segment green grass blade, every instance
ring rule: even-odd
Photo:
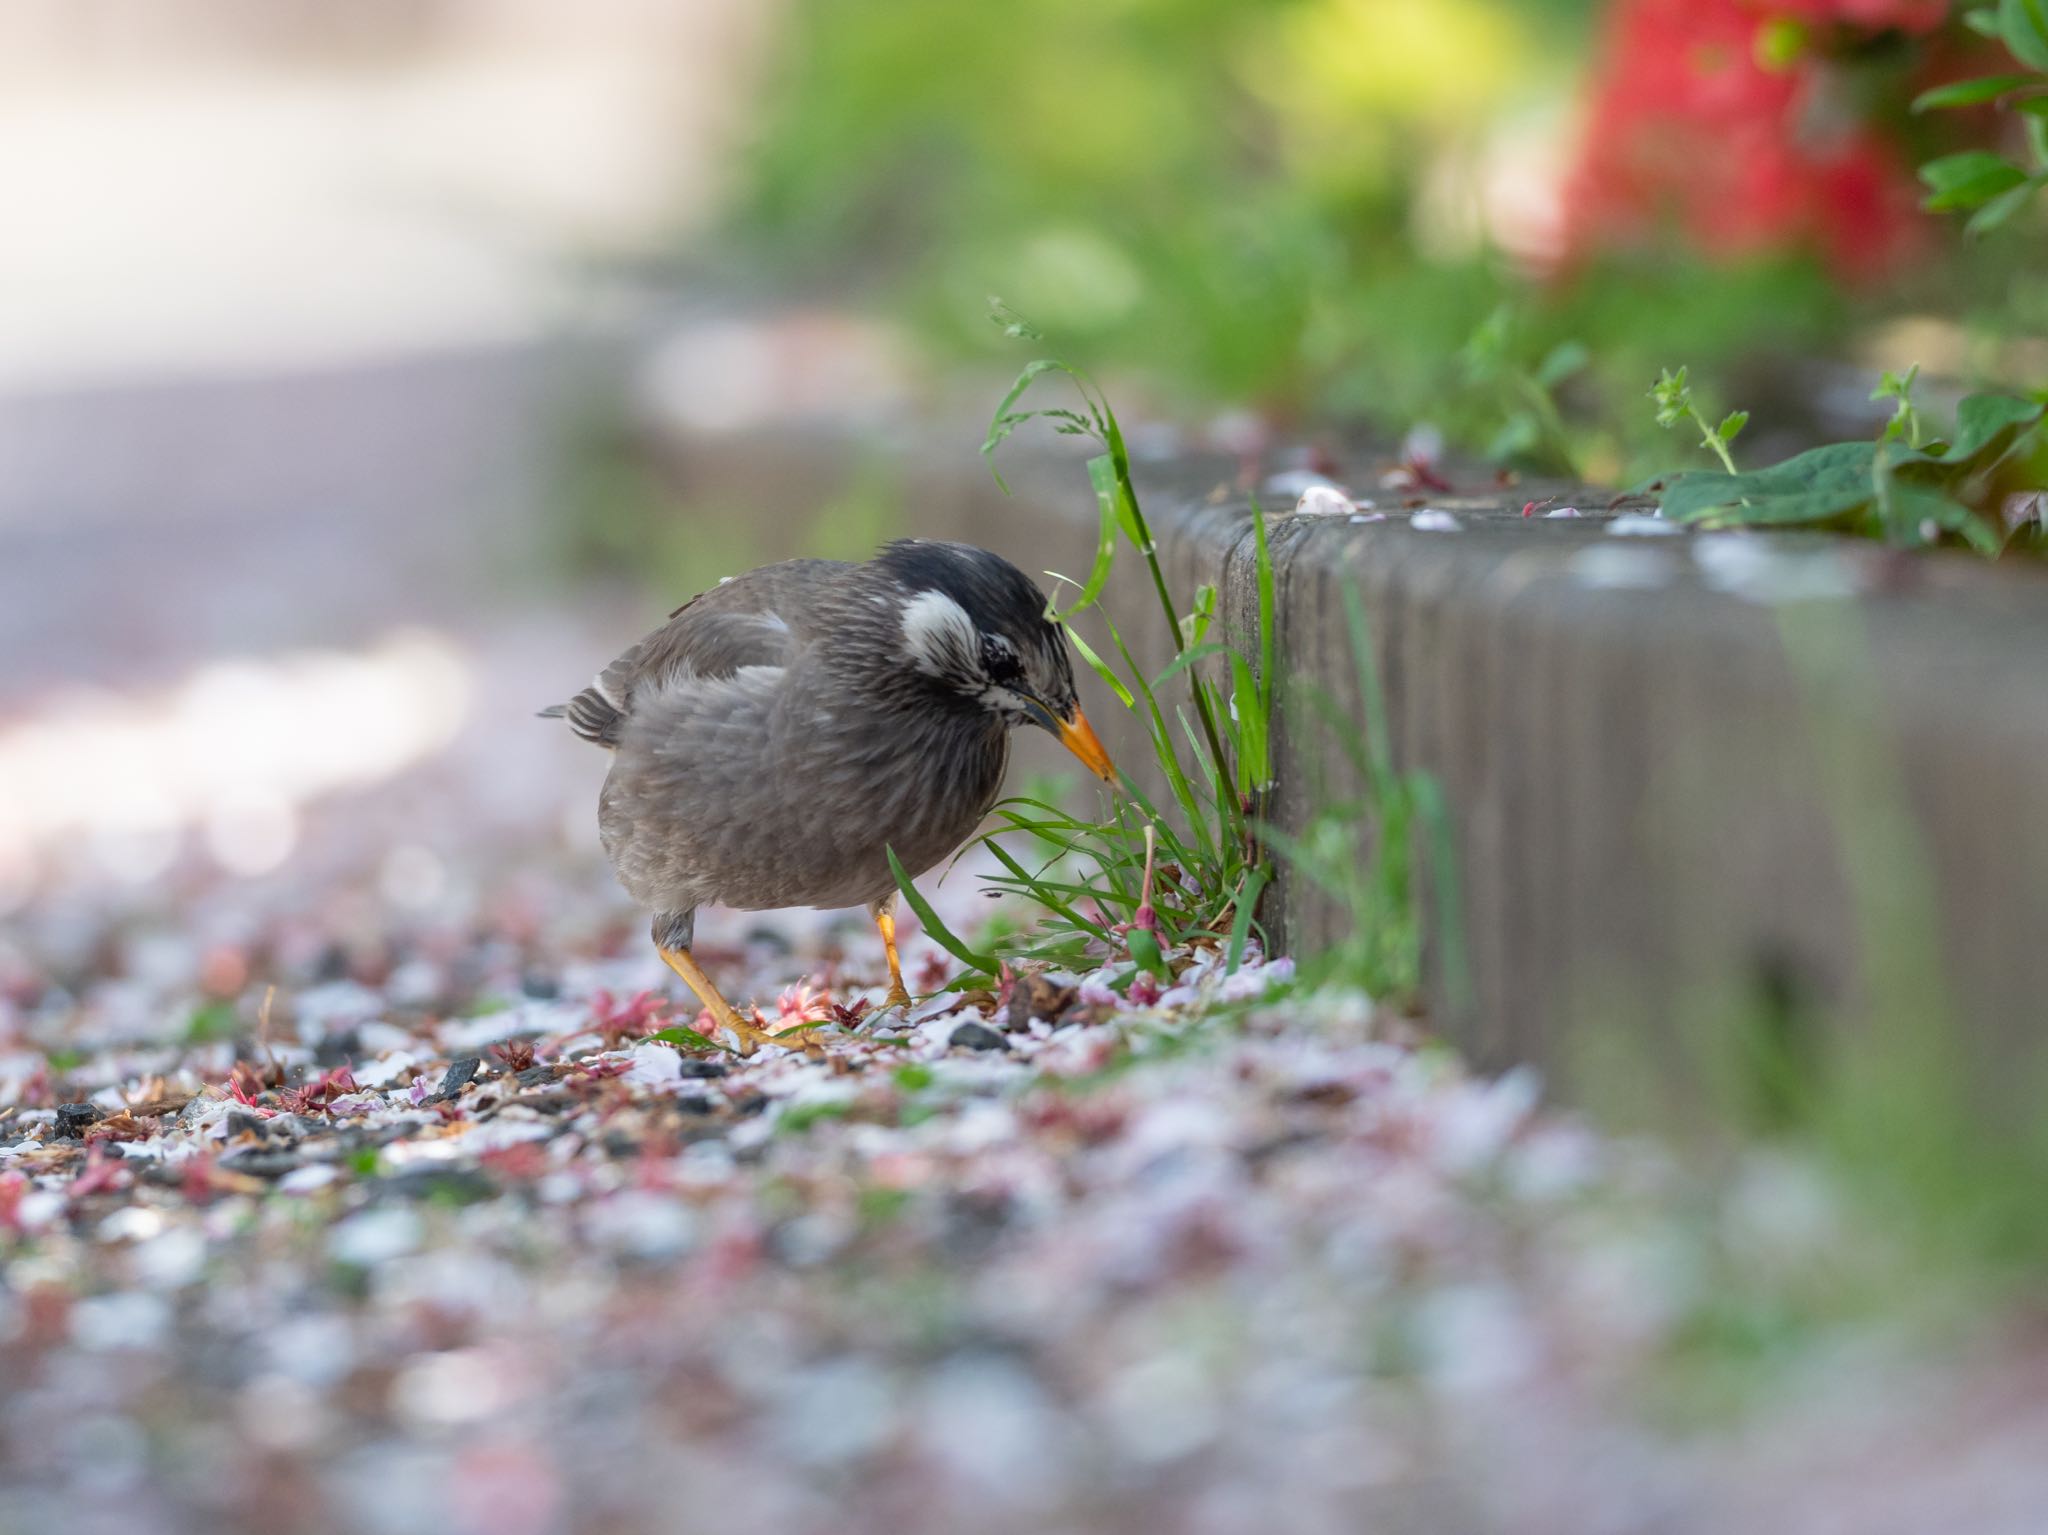
[[[1089,893],[1084,886],[1062,886],[1044,879],[1042,875],[1032,875],[998,843],[988,842],[988,849],[1032,895],[1039,903],[1055,912],[1077,928],[1093,933],[1107,941],[1109,934],[1099,924],[1085,919],[1074,909],[1058,898],[1054,891],[1063,888]]]
[[[992,957],[974,950],[945,925],[908,875],[892,847],[886,847],[885,851],[899,890],[905,901],[917,915],[926,933],[963,963],[992,977],[999,973],[999,962]]]
[[[1218,655],[1227,654],[1230,647],[1219,640],[1193,645],[1183,650],[1171,664],[1150,680],[1150,685],[1155,692],[1163,689],[1165,685],[1186,668]]]
[[[1271,876],[1265,866],[1256,866],[1247,870],[1236,903],[1226,964],[1226,973],[1233,973],[1240,967],[1253,925],[1256,904]]]
[[[1135,710],[1136,702],[1134,694],[1112,667],[1084,640],[1071,624],[1062,622],[1068,639],[1086,663],[1123,704],[1126,709]]]
[[[1235,685],[1234,694],[1236,735],[1234,755],[1239,793],[1246,795],[1266,784],[1270,776],[1266,711],[1259,681],[1254,675],[1250,664],[1239,652],[1231,651],[1230,658]]]

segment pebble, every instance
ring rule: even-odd
[[[481,1065],[481,1057],[471,1055],[462,1057],[451,1063],[443,1075],[438,1088],[426,1101],[431,1102],[452,1100],[474,1079]]]
[[[962,1048],[979,1051],[991,1051],[1007,1049],[1007,1042],[1001,1033],[979,1022],[969,1021],[956,1026],[947,1038],[949,1047],[957,1049]]]
[[[75,1102],[58,1105],[56,1110],[55,1123],[57,1137],[65,1139],[81,1138],[86,1129],[103,1117],[102,1111],[91,1103]]]

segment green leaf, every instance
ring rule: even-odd
[[[1084,661],[1116,696],[1126,709],[1135,709],[1136,703],[1133,693],[1111,666],[1088,644],[1070,624],[1063,624],[1069,641],[1082,657]]]
[[[1537,366],[1534,376],[1537,383],[1546,389],[1551,389],[1583,370],[1591,362],[1591,353],[1585,345],[1575,340],[1567,340],[1554,347]]]
[[[1098,494],[1098,537],[1095,558],[1088,576],[1071,603],[1063,609],[1048,612],[1046,616],[1053,622],[1065,622],[1074,614],[1085,610],[1094,604],[1106,584],[1114,562],[1117,527],[1113,505]],[[1107,461],[1105,454],[1090,461],[1091,479],[1095,464]]]
[[[1134,545],[1142,547],[1144,540],[1135,515],[1135,498],[1131,495],[1116,454],[1113,450],[1089,460],[1087,466],[1089,477],[1103,511]]]
[[[1017,339],[1039,341],[1044,339],[1044,334],[1035,324],[1012,308],[998,296],[991,295],[987,298],[988,318],[1001,328],[1010,339]]]
[[[723,1051],[730,1053],[726,1048],[693,1029],[675,1024],[647,1036],[642,1042],[657,1042],[696,1050]]]
[[[1137,689],[1144,702],[1157,763],[1194,831],[1205,854],[1213,854],[1216,850],[1201,804],[1188,780],[1173,741],[1170,728],[1153,690],[1143,680],[1143,676],[1114,622],[1105,611],[1101,617],[1130,675],[1137,683]]]
[[[2000,36],[2000,24],[1997,12],[1993,5],[1987,5],[1965,13],[1961,19],[1965,26],[1985,37],[1996,39]]]
[[[1914,362],[1903,375],[1888,370],[1882,371],[1879,385],[1868,397],[1870,401],[1877,402],[1887,399],[1895,399],[1903,403],[1909,401],[1921,366]]]
[[[2048,113],[2028,113],[2021,118],[2022,126],[2035,166],[2034,179],[2038,186],[2043,181],[2044,168],[2048,168]]]
[[[1197,587],[1192,611],[1179,622],[1180,647],[1184,649],[1202,644],[1215,616],[1217,592],[1214,583],[1203,583]]]
[[[1734,411],[1724,418],[1717,429],[1717,434],[1723,443],[1732,443],[1746,426],[1750,418],[1748,411]]]
[[[1954,442],[1917,451],[1895,443],[1840,443],[1817,448],[1760,471],[1738,475],[1696,472],[1678,475],[1668,483],[1662,499],[1664,514],[1676,521],[1709,525],[1818,526],[1845,524],[1875,514],[1889,534],[1905,542],[1920,542],[1919,527],[1928,521],[1979,542],[1978,516],[1955,498],[1968,480],[2012,450],[2021,435],[2041,421],[2043,404],[2011,395],[1981,394],[1966,398],[1959,407]]]
[[[1267,868],[1262,865],[1248,869],[1243,884],[1234,899],[1235,910],[1226,964],[1226,973],[1235,972],[1241,964],[1253,922],[1257,902],[1271,876]]]
[[[1976,210],[1965,226],[1965,235],[1972,238],[1981,238],[2005,224],[2034,198],[2042,184],[2039,178],[2032,178],[1993,197]]]
[[[1229,657],[1234,681],[1233,700],[1235,712],[1238,788],[1240,793],[1248,793],[1265,785],[1271,779],[1266,712],[1263,697],[1250,664],[1242,654],[1232,650]]]
[[[941,920],[907,873],[892,846],[884,848],[891,870],[903,899],[918,917],[927,935],[963,963],[992,977],[1000,971],[999,961],[990,956],[976,951],[955,935]]]
[[[1870,505],[1874,495],[1871,476],[1876,447],[1873,443],[1843,443],[1814,449],[1766,469],[1739,475],[1705,471],[1680,474],[1668,483],[1661,502],[1664,515],[1679,522],[1782,524],[1818,524],[1845,518]]]
[[[1958,407],[1955,439],[1945,456],[1948,462],[1977,459],[1989,454],[2003,455],[2021,431],[2041,421],[2047,408],[2040,401],[1996,393],[1981,393],[1964,398]]]
[[[1915,113],[1977,105],[1992,101],[2010,92],[2039,84],[2036,77],[2023,74],[2006,74],[1959,81],[1924,92],[1911,103],[1911,110]]]
[[[1152,679],[1151,686],[1155,692],[1162,690],[1167,682],[1187,668],[1217,655],[1227,653],[1230,647],[1221,641],[1211,641],[1184,648],[1169,665]]]
[[[1057,887],[1042,876],[1030,873],[1005,849],[993,839],[985,839],[984,845],[1032,895],[1038,903],[1057,913],[1073,925],[1107,941],[1109,935],[1100,925],[1081,916],[1078,911],[1056,898],[1052,891]]]
[[[1278,678],[1277,653],[1277,593],[1275,572],[1263,508],[1255,495],[1251,502],[1254,537],[1261,692],[1269,716]]]
[[[2001,0],[1998,13],[1999,35],[2013,56],[2031,69],[2048,73],[2048,0]]]
[[[1134,928],[1125,933],[1126,943],[1132,959],[1142,969],[1160,979],[1171,979],[1171,973],[1159,943],[1154,934],[1144,929]]]
[[[993,413],[989,430],[980,451],[989,462],[991,474],[1007,495],[1009,488],[994,464],[993,456],[998,447],[1023,423],[1033,418],[1036,412],[1016,412],[1014,407],[1037,379],[1049,372],[1057,371],[1079,378],[1077,371],[1059,359],[1039,358],[1026,365]]]
[[[1933,191],[1922,205],[1930,212],[1978,206],[2012,187],[2026,182],[2026,173],[1999,156],[1983,151],[1967,151],[1928,162],[1920,168],[1920,177]]]

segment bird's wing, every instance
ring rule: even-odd
[[[784,668],[809,637],[810,618],[825,590],[852,567],[835,560],[794,560],[763,567],[715,586],[674,611],[667,623],[624,652],[568,703],[543,711],[544,715],[564,717],[578,737],[612,748],[637,699],[688,680],[719,681],[731,679],[744,668]]]

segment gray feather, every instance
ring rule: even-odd
[[[854,906],[882,900],[895,888],[886,853],[892,849],[912,874],[937,866],[970,836],[1000,791],[1010,736],[1004,719],[909,663],[903,609],[954,562],[984,580],[983,553],[919,545],[864,565],[800,560],[764,567],[703,593],[604,669],[587,689],[553,711],[579,735],[615,751],[599,806],[599,834],[623,885],[643,906],[678,923],[709,902],[747,909]],[[1032,626],[1042,624],[1043,601],[1014,603]],[[1045,626],[1061,669],[1066,661],[1056,632]]]

